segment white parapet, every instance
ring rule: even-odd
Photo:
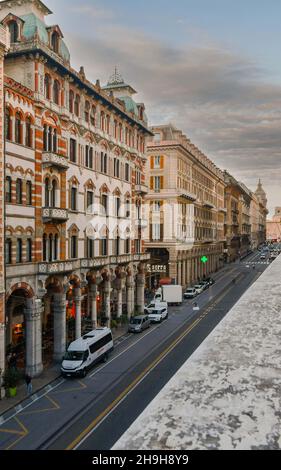
[[[220,323],[167,384],[115,445],[114,449],[188,450],[200,449],[281,449],[281,421],[280,417],[281,403],[281,256],[279,256],[241,298]]]

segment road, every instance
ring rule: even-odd
[[[215,276],[216,284],[196,298],[200,311],[193,311],[192,301],[185,301],[182,306],[169,308],[169,318],[163,322],[138,335],[128,334],[119,341],[109,361],[105,364],[95,367],[85,379],[61,380],[43,396],[33,396],[28,405],[0,425],[0,449],[77,449],[100,450],[110,449],[167,382],[208,335],[255,280],[268,266],[267,261],[259,261],[260,253],[254,253],[246,260],[228,266]]]

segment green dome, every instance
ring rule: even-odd
[[[61,46],[60,51],[61,55],[65,61],[70,62],[70,54],[69,50],[66,45],[64,41],[62,39],[61,44]]]
[[[128,96],[124,96],[126,97],[120,97],[119,99],[123,101],[125,105],[126,111],[129,112],[133,113],[137,118],[138,116],[138,109],[137,105],[134,100],[130,97]]]
[[[21,16],[21,18],[24,22],[23,33],[26,39],[32,39],[35,35],[37,31],[40,39],[40,40],[46,44],[48,44],[48,34],[47,32],[45,23],[43,22],[37,17],[32,13],[30,14]]]

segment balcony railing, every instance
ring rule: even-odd
[[[51,152],[43,152],[42,157],[42,163],[44,167],[52,167],[52,166],[57,168],[60,170],[66,170],[69,168],[69,164],[67,158],[64,157]]]
[[[67,209],[55,208],[51,208],[46,207],[42,209],[44,210],[43,211],[42,215],[44,223],[51,221],[62,223],[67,221],[69,217]]]
[[[68,273],[76,269],[79,269],[80,265],[80,260],[75,260],[71,261],[59,261],[40,263],[38,265],[38,273],[41,274]]]

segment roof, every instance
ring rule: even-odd
[[[97,339],[102,337],[111,332],[110,328],[105,327],[103,328],[99,328],[88,333],[82,337],[72,342],[69,346],[68,350],[73,351],[83,351],[92,343],[93,339],[93,338]]]
[[[48,15],[54,13],[40,0],[23,0],[23,3],[37,3],[41,10],[43,11],[44,15]],[[0,8],[5,7],[13,7],[13,4],[18,5],[18,0],[2,0],[0,3]]]

